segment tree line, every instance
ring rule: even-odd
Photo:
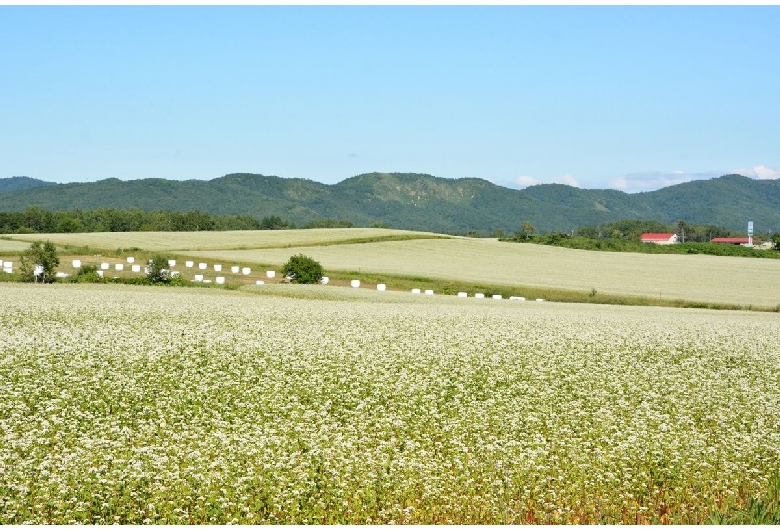
[[[511,237],[499,238],[503,241],[525,242],[576,249],[621,252],[635,252],[653,254],[703,254],[725,256],[780,258],[780,254],[737,245],[710,243],[711,238],[722,237],[745,237],[745,233],[741,233],[717,225],[692,225],[681,219],[676,225],[668,225],[655,221],[626,219],[619,221],[582,227],[569,233],[555,231],[547,234],[536,234],[533,226],[529,221],[524,221],[520,230]],[[674,233],[678,235],[678,245],[658,245],[640,242],[643,233]],[[768,234],[755,234],[754,243],[771,239],[776,250],[780,250],[780,234],[773,234],[772,237]]]
[[[0,233],[7,234],[34,233],[121,232],[154,231],[206,231],[295,229],[295,224],[275,215],[267,216],[259,219],[250,215],[217,215],[195,210],[186,212],[157,210],[148,212],[138,208],[127,209],[109,208],[100,208],[93,210],[74,210],[52,211],[29,205],[24,211],[14,212],[0,212]],[[318,219],[296,228],[338,228],[356,226],[348,220]]]
[[[712,238],[721,237],[738,237],[745,236],[745,232],[737,232],[724,227],[710,224],[698,225],[689,223],[684,220],[679,220],[676,225],[670,225],[655,221],[631,219],[626,219],[618,221],[580,227],[574,232],[574,236],[596,239],[616,239],[628,241],[639,241],[643,233],[677,233],[679,242],[709,242]]]

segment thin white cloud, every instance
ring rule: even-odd
[[[763,180],[775,179],[780,178],[780,170],[768,167],[764,165],[758,165],[753,167],[734,170],[733,172],[741,175],[756,179]]]
[[[531,176],[520,176],[515,179],[514,185],[521,188],[547,183],[564,184],[576,187],[580,187],[578,181],[569,174],[565,174],[565,175],[545,181],[543,181]]]
[[[715,178],[721,176],[726,173],[720,172],[689,173],[679,170],[675,170],[671,172],[643,172],[631,173],[613,178],[609,183],[610,187],[616,189],[628,192],[650,191],[673,185],[696,180]]]
[[[577,180],[569,174],[566,174],[562,176],[552,180],[553,183],[564,184],[575,187],[579,187],[579,184]]]
[[[536,185],[542,183],[533,177],[529,176],[520,176],[516,178],[515,183],[518,187],[524,188],[530,186]]]
[[[733,170],[718,170],[698,172],[690,172],[679,169],[668,171],[650,171],[629,173],[617,176],[609,180],[606,187],[623,191],[630,193],[656,190],[666,187],[696,180],[714,179],[727,174],[739,174],[750,178],[762,180],[773,179],[780,179],[780,169],[773,168],[762,165],[757,165],[752,167]],[[513,187],[523,188],[540,184],[551,183],[564,184],[580,188],[579,182],[569,174],[567,174],[556,178],[541,180],[531,176],[518,176],[513,183]]]

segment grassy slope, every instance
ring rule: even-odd
[[[0,239],[0,255],[4,255],[18,253],[23,251],[29,247],[29,243],[25,242],[2,239]]]

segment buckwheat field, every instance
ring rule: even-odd
[[[26,285],[5,283],[0,292],[0,523],[377,523],[706,522],[708,514],[746,491],[760,493],[777,473],[780,460],[779,319],[771,313],[559,304],[369,292],[297,286],[241,291],[108,285]]]

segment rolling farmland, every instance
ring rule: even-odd
[[[354,523],[703,522],[713,511],[761,494],[776,475],[780,458],[780,395],[776,387],[780,358],[772,339],[780,330],[776,315],[767,313],[486,301],[318,286],[271,286],[299,297],[253,296],[252,292],[107,285],[48,285],[0,284],[0,437],[0,523]]]
[[[509,244],[487,239],[459,239],[380,242],[370,244],[206,252],[194,252],[190,254],[201,258],[270,263],[283,263],[290,254],[304,253],[321,262],[326,269],[341,269],[392,273],[520,286],[544,287],[586,291],[594,288],[603,293],[702,301],[773,306],[780,304],[780,285],[771,280],[780,274],[780,261],[692,255],[656,255],[584,251],[528,244]]]
[[[627,253],[594,252],[528,244],[503,243],[492,239],[445,238],[432,234],[380,229],[321,229],[315,230],[252,231],[230,232],[67,234],[10,236],[18,240],[50,239],[56,243],[100,249],[135,248],[151,251],[165,251],[175,256],[222,263],[260,264],[279,267],[293,254],[302,253],[320,261],[327,271],[348,271],[381,273],[522,287],[536,287],[585,292],[595,289],[598,293],[659,299],[696,301],[772,308],[780,305],[780,284],[774,280],[780,273],[780,260],[751,259],[700,255],[654,255]]]
[[[448,236],[438,234],[400,230],[365,228],[339,228],[333,229],[279,230],[264,230],[260,231],[240,230],[224,232],[203,231],[199,232],[139,232],[12,235],[5,236],[14,240],[31,242],[40,239],[47,239],[59,245],[86,246],[97,249],[136,248],[153,251],[228,250],[266,248],[285,248],[294,246],[323,245],[356,240],[406,237],[428,239]]]
[[[0,256],[8,256],[17,259],[19,254],[29,247],[31,245],[29,243],[21,241],[4,239],[0,239]]]

